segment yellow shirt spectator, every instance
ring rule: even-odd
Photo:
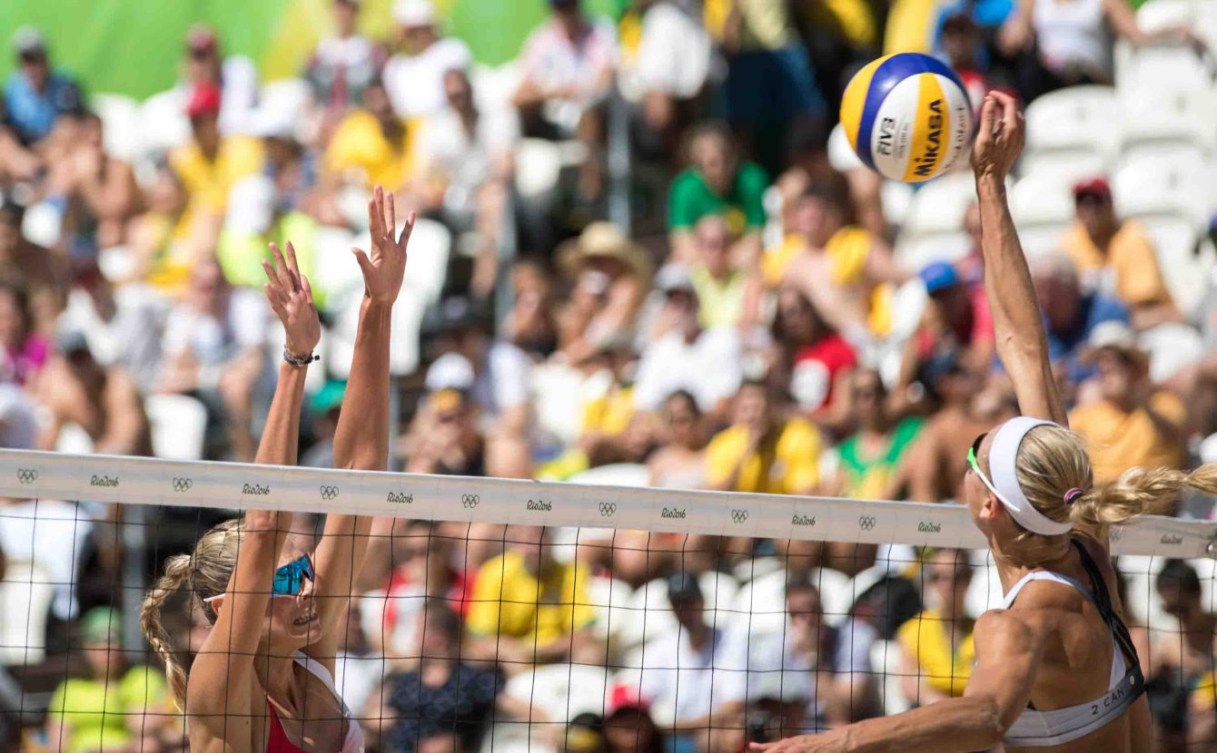
[[[734,271],[723,281],[716,280],[705,267],[698,266],[691,270],[690,277],[699,302],[699,322],[704,329],[719,327],[736,327],[743,315],[746,289],[748,280],[746,275],[739,271]]]
[[[1134,466],[1180,468],[1184,459],[1182,448],[1170,438],[1163,435],[1145,410],[1140,408],[1128,413],[1105,399],[1080,406],[1069,414],[1069,426],[1085,439],[1089,450],[1096,486],[1115,481],[1121,473]],[[1171,423],[1182,425],[1186,416],[1186,407],[1178,397],[1161,391],[1150,398],[1150,404],[1154,411]]]
[[[486,562],[479,571],[475,582],[466,624],[471,633],[478,636],[502,635],[525,640],[543,646],[568,637],[593,622],[596,616],[587,589],[587,575],[584,568],[555,562],[547,564],[539,579],[529,572],[522,554],[516,551],[507,551],[502,555]]]
[[[386,137],[377,118],[370,113],[360,110],[347,115],[338,125],[325,152],[324,161],[325,171],[332,175],[343,175],[353,172],[363,173],[366,186],[380,185],[395,192],[413,175],[415,163],[413,144],[414,123],[406,124],[402,137],[392,142]]]
[[[264,160],[263,142],[253,138],[237,136],[222,139],[214,161],[208,160],[194,142],[171,151],[169,159],[172,168],[179,177],[187,196],[187,208],[180,225],[189,228],[201,211],[221,217],[226,210],[229,191],[237,181],[260,170]]]
[[[740,469],[734,491],[753,493],[792,494],[810,494],[819,484],[819,459],[821,448],[821,437],[817,428],[806,420],[796,418],[787,421],[775,437],[747,456],[748,430],[745,426],[737,425],[722,431],[713,438],[706,450],[707,480],[712,487],[719,487],[727,482],[738,464]]]
[[[1152,242],[1136,222],[1125,220],[1112,238],[1106,254],[1096,246],[1080,223],[1076,223],[1062,238],[1061,245],[1082,275],[1101,274],[1108,270],[1114,275],[1114,294],[1129,306],[1167,302],[1171,301],[1171,296],[1164,282]]]
[[[632,387],[619,388],[613,387],[604,394],[586,403],[583,409],[583,418],[582,431],[584,435],[593,434],[608,436],[616,436],[624,432],[629,425],[636,411]]]
[[[906,654],[914,659],[927,684],[934,689],[950,696],[961,696],[968,682],[975,657],[971,620],[967,620],[964,626],[964,637],[953,652],[951,645],[949,621],[936,609],[928,609],[906,622],[897,631],[896,640]]]
[[[887,21],[883,50],[884,55],[906,52],[932,53],[932,40],[938,12],[940,6],[937,0],[895,0],[891,7]]]
[[[112,681],[85,679],[69,679],[60,684],[53,695],[48,710],[48,723],[62,730],[65,736],[62,750],[68,753],[96,753],[103,750],[123,747],[138,740],[133,736],[131,721],[137,715],[148,713],[147,726],[150,732],[158,728],[163,719],[150,714],[167,715],[169,711],[165,678],[159,671],[145,666],[137,666],[126,671],[121,678]]]

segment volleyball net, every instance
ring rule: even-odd
[[[183,724],[166,692],[161,663],[149,652],[138,623],[140,605],[168,556],[188,552],[210,527],[249,508],[291,512],[291,546],[308,553],[315,546],[328,513],[373,517],[366,562],[351,582],[349,608],[337,624],[336,690],[365,732],[367,749],[389,753],[602,752],[738,753],[746,743],[816,731],[961,694],[972,668],[971,625],[984,610],[1001,605],[1003,593],[991,556],[963,506],[779,496],[5,451],[0,452],[0,687],[0,749],[165,753],[184,748]],[[1213,750],[1217,715],[1213,637],[1194,634],[1217,599],[1214,523],[1149,516],[1110,532],[1126,605],[1150,683],[1158,734],[1168,750]],[[165,602],[160,619],[181,662],[188,666],[211,627],[200,600],[186,590]]]

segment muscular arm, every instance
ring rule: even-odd
[[[1022,118],[1013,99],[1003,94],[991,94],[984,104],[973,159],[981,218],[985,289],[993,315],[997,353],[1013,382],[1020,411],[1026,416],[1051,420],[1067,427],[1067,416],[1051,368],[1046,337],[1030,273],[1009,211],[1004,178],[1021,151],[1023,139]]]

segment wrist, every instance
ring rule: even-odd
[[[976,180],[978,192],[983,192],[997,194],[1005,194],[1005,175],[1000,174],[995,170],[986,170],[976,174]]]
[[[312,349],[297,349],[290,345],[285,345],[282,354],[283,361],[288,365],[294,368],[305,368],[313,362],[319,360],[320,356],[314,353]]]

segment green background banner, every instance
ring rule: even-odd
[[[331,31],[330,0],[0,0],[0,76],[6,79],[14,64],[9,44],[13,32],[22,25],[32,24],[47,34],[55,63],[73,72],[90,92],[122,93],[139,98],[170,88],[178,78],[184,35],[192,24],[205,21],[219,29],[225,54],[239,53],[252,57],[266,81],[298,74],[318,40]],[[478,62],[496,66],[515,57],[527,35],[548,14],[546,0],[436,0],[437,10],[447,19],[446,30],[468,42]],[[391,0],[365,0],[361,21],[364,32],[378,39],[387,39],[392,33]],[[629,0],[584,0],[589,12],[617,17]]]

